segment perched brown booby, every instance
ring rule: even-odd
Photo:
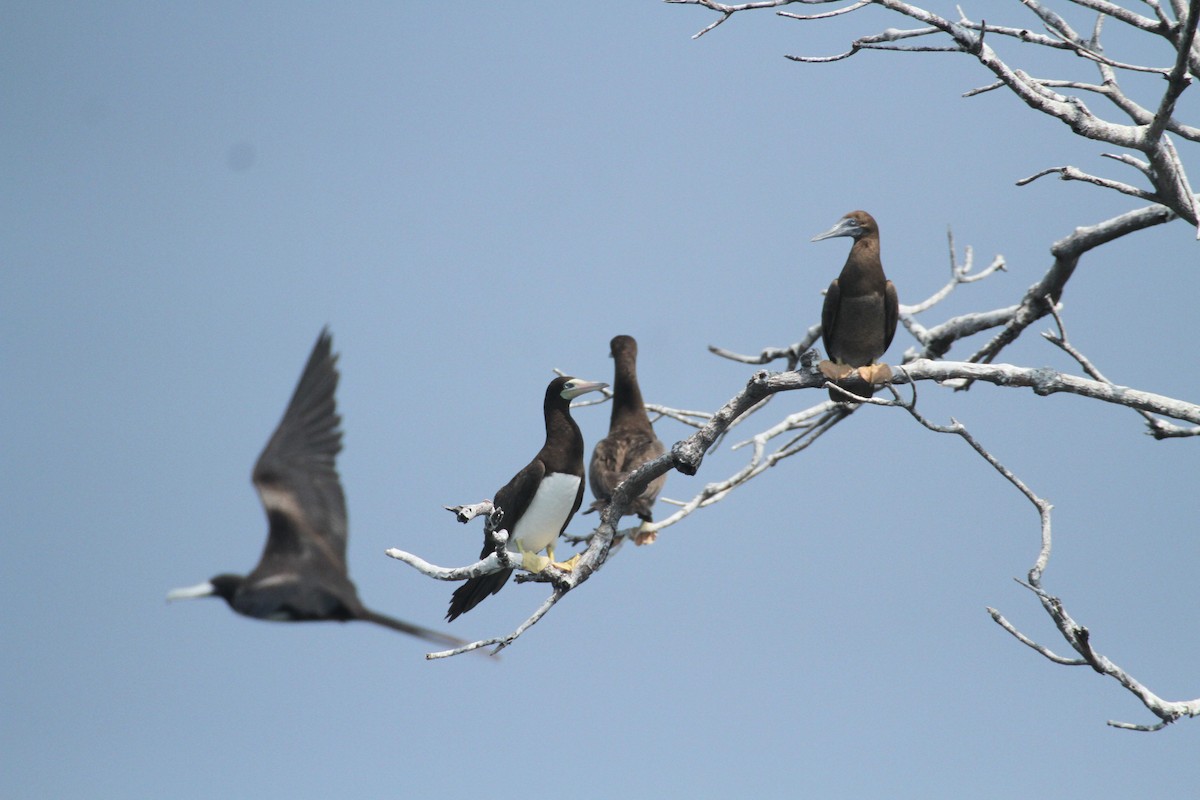
[[[442,644],[461,645],[460,639],[372,611],[364,606],[347,574],[346,553],[348,533],[345,500],[334,460],[342,447],[335,396],[339,376],[328,330],[321,331],[285,413],[255,465],[252,477],[269,520],[269,533],[259,564],[246,577],[224,573],[196,586],[170,591],[167,600],[211,596],[222,597],[236,613],[260,619],[282,621],[363,620]]]
[[[632,336],[618,335],[610,341],[610,355],[615,361],[612,406],[609,434],[595,446],[589,466],[589,483],[595,499],[587,513],[603,509],[611,499],[613,490],[636,468],[664,453],[664,446],[656,436],[645,409],[636,373],[637,343]],[[645,523],[652,522],[652,507],[667,478],[665,474],[651,482],[643,493],[630,506],[627,512],[635,514]],[[633,539],[638,546],[655,541],[656,532],[640,530]]]
[[[830,363],[821,362],[822,373],[840,386],[860,396],[869,396],[873,391],[872,384],[885,382],[892,376],[889,367],[875,363],[887,350],[894,336],[898,318],[898,297],[894,286],[885,276],[881,262],[878,224],[869,213],[859,210],[848,213],[831,229],[814,237],[812,241],[844,236],[853,238],[854,242],[840,276],[831,283],[825,297],[822,312],[823,338]],[[830,388],[830,399],[844,403],[847,398]]]
[[[607,384],[566,377],[557,377],[547,387],[544,400],[545,443],[531,461],[494,495],[493,504],[504,512],[499,526],[509,533],[508,548],[522,554],[524,567],[538,572],[554,560],[554,544],[582,503],[584,473],[583,462],[584,444],[580,430],[570,414],[570,401],[581,394],[606,387]],[[497,593],[511,576],[511,568],[469,579],[453,592],[446,619],[452,621],[473,608],[488,596]],[[491,555],[495,548],[486,533],[481,558]],[[558,567],[569,569],[575,564],[573,560]],[[537,555],[543,548],[549,559]]]

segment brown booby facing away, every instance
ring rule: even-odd
[[[323,330],[316,342],[286,411],[254,467],[252,477],[269,520],[269,533],[259,564],[245,577],[224,573],[196,586],[170,591],[167,600],[211,596],[222,597],[235,612],[251,617],[276,621],[363,620],[442,644],[461,645],[460,639],[372,611],[363,605],[347,572],[346,553],[348,532],[345,499],[334,461],[342,445],[335,396],[338,379],[329,331]]]
[[[587,513],[603,509],[611,499],[613,490],[635,469],[665,453],[663,444],[656,436],[645,409],[636,373],[637,343],[632,336],[618,335],[610,341],[610,355],[614,360],[613,404],[608,435],[597,444],[593,452],[588,473],[591,490],[596,499]],[[652,522],[652,507],[666,480],[665,474],[651,482],[643,493],[632,502],[627,513],[635,514],[645,523]],[[656,532],[640,530],[633,538],[636,545],[649,544],[655,540]]]
[[[522,554],[524,568],[537,571],[554,562],[554,544],[582,503],[584,473],[583,462],[584,444],[580,430],[570,414],[570,401],[581,394],[606,387],[605,383],[591,382],[569,377],[559,377],[551,381],[545,392],[544,404],[545,442],[533,460],[496,493],[492,502],[503,511],[500,527],[509,533],[507,547]],[[445,619],[452,621],[501,589],[510,577],[512,569],[505,569],[469,579],[453,593]],[[495,548],[486,532],[481,558],[491,555]],[[568,563],[555,565],[569,570],[573,565],[574,559]],[[544,548],[549,559],[536,554]]]
[[[878,224],[866,211],[857,210],[849,213],[828,231],[813,237],[812,241],[844,236],[853,238],[854,242],[840,275],[829,286],[822,309],[823,338],[830,363],[822,362],[821,371],[838,385],[860,396],[870,396],[873,384],[886,382],[892,376],[889,367],[875,363],[887,350],[894,336],[898,318],[898,298],[894,285],[885,276],[881,262]],[[847,398],[830,388],[830,399],[844,403]]]

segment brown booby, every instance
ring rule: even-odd
[[[347,574],[346,551],[348,534],[345,498],[334,461],[342,446],[335,396],[339,376],[328,330],[321,331],[285,413],[255,465],[252,476],[269,521],[269,534],[259,563],[246,577],[224,573],[196,586],[172,590],[167,600],[212,596],[222,597],[235,612],[246,616],[275,621],[363,620],[442,644],[461,645],[460,639],[372,611],[364,606]]]
[[[645,409],[636,373],[637,343],[632,336],[618,335],[610,341],[610,355],[614,360],[613,404],[608,435],[597,444],[593,452],[588,471],[590,488],[596,499],[587,513],[603,509],[611,499],[613,490],[636,468],[664,453],[664,446],[656,436]],[[651,482],[643,493],[632,502],[627,513],[635,514],[645,523],[652,522],[652,507],[666,480],[665,473]],[[641,530],[633,537],[636,545],[653,543],[657,535],[652,531]]]
[[[891,377],[890,368],[875,363],[885,352],[893,339],[898,319],[898,298],[894,285],[885,276],[881,262],[878,224],[866,211],[851,211],[831,229],[814,237],[812,241],[844,236],[853,238],[854,242],[840,275],[830,285],[825,297],[822,312],[823,337],[828,357],[832,363],[821,362],[822,372],[838,385],[860,396],[869,396],[873,391],[872,385],[885,382]],[[830,399],[845,403],[846,398],[835,390],[829,389]]]
[[[607,384],[568,377],[557,377],[546,388],[544,403],[545,442],[534,458],[494,495],[493,504],[504,512],[499,526],[510,534],[507,547],[522,554],[523,567],[538,572],[550,563],[565,569],[573,567],[575,559],[563,564],[554,563],[554,550],[556,541],[582,503],[584,470],[583,465],[584,442],[579,427],[570,415],[570,400],[584,393],[604,388]],[[452,621],[473,608],[488,596],[497,593],[511,576],[512,569],[503,570],[471,578],[453,592],[446,619]],[[489,556],[495,550],[490,538],[486,533],[480,559]],[[536,554],[545,549],[548,559]]]

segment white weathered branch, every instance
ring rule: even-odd
[[[1141,199],[1154,199],[1196,227],[1200,239],[1200,202],[1192,188],[1184,163],[1165,133],[1169,131],[1193,141],[1200,141],[1200,129],[1175,119],[1176,102],[1200,71],[1200,51],[1195,28],[1200,14],[1200,0],[1176,1],[1173,9],[1177,19],[1172,22],[1158,4],[1152,4],[1157,18],[1144,17],[1105,0],[1075,1],[1101,14],[1089,39],[1076,32],[1063,17],[1036,0],[1023,0],[1023,4],[1044,25],[1046,33],[1034,33],[1024,26],[972,21],[959,8],[957,20],[948,19],[904,0],[860,0],[829,12],[806,14],[777,11],[778,15],[799,21],[814,22],[875,6],[919,24],[914,28],[891,27],[855,38],[846,51],[832,55],[786,55],[795,62],[826,63],[845,59],[865,50],[888,50],[908,52],[955,52],[970,56],[995,77],[993,84],[965,93],[969,97],[1004,86],[1033,110],[1061,121],[1078,135],[1144,153],[1153,167],[1150,177],[1153,187],[1147,191],[1071,168],[1056,168],[1064,178],[1083,180]],[[1060,51],[1094,62],[1102,78],[1099,84],[1053,78],[1038,78],[1001,58],[985,40],[989,34],[1030,46]],[[1165,66],[1141,64],[1115,59],[1105,53],[1100,41],[1104,18],[1113,19],[1164,40],[1176,52],[1172,64]],[[1164,76],[1165,91],[1150,104],[1154,112],[1127,96],[1116,79],[1117,71]],[[788,4],[771,2],[730,5],[704,0],[667,0],[704,6],[722,14],[704,33],[737,13]],[[1131,124],[1105,118],[1086,105],[1078,94],[1064,94],[1057,89],[1101,95],[1130,118]],[[840,0],[806,0],[805,5],[832,5]],[[935,43],[912,43],[929,39]]]
[[[989,362],[1009,344],[1016,340],[1026,328],[1049,312],[1048,299],[1053,303],[1058,302],[1067,283],[1071,278],[1083,255],[1096,248],[1127,235],[1171,220],[1173,216],[1170,210],[1160,205],[1151,205],[1122,214],[1095,225],[1076,228],[1072,233],[1056,242],[1050,248],[1054,261],[1040,280],[1029,288],[1002,331],[970,357],[970,361]]]
[[[1081,181],[1112,190],[1143,200],[1158,203],[1159,199],[1155,194],[1121,182],[1103,178],[1086,173],[1073,166],[1067,166],[1053,167],[1044,169],[1035,174],[1017,181],[1016,185],[1023,186],[1049,174],[1058,174],[1061,180],[1068,181]]]
[[[537,573],[529,573],[507,548],[507,531],[494,529],[503,523],[503,509],[494,507],[491,501],[449,508],[463,521],[487,514],[486,529],[495,544],[495,553],[463,567],[440,567],[399,549],[389,549],[386,554],[437,580],[463,580],[508,568],[518,572],[517,581],[551,582],[552,593],[520,626],[507,636],[480,640],[451,650],[427,654],[427,659],[442,658],[494,646],[494,653],[508,646],[545,615],[566,594],[586,581],[605,564],[617,541],[631,532],[617,530],[616,524],[651,481],[673,468],[691,476],[697,473],[705,454],[736,422],[778,392],[831,386],[818,368],[815,350],[802,355],[798,369],[779,373],[758,370],[743,388],[692,435],[675,443],[669,452],[634,469],[616,488],[574,569],[568,572],[551,565]],[[896,369],[895,384],[967,378],[1008,386],[1027,386],[1039,394],[1068,392],[1200,424],[1200,406],[1098,380],[1089,380],[1045,369],[1030,369],[1008,365],[941,362],[919,359]],[[702,507],[717,501],[783,459],[796,455],[854,411],[855,406],[824,401],[811,408],[791,415],[734,448],[752,446],[751,461],[728,479],[708,486],[669,517],[649,526],[654,532],[670,526]],[[1030,585],[1037,587],[1050,553],[1049,507],[976,443],[958,423],[942,428],[923,421],[929,429],[959,434],[1045,513],[1043,546],[1030,577]],[[769,455],[767,443],[789,432],[794,435]],[[861,402],[886,405],[894,402],[860,397]],[[1137,683],[1127,676],[1117,678],[1130,687]],[[917,418],[914,393],[914,402],[906,407]],[[1094,655],[1088,662],[1095,667],[1101,657]],[[1114,665],[1109,673],[1124,675]]]
[[[776,13],[793,20],[813,22],[875,6],[911,22],[853,38],[847,50],[833,55],[787,56],[796,62],[823,63],[844,59],[866,50],[962,53],[989,72],[991,82],[965,96],[1006,88],[1032,110],[1060,121],[1076,134],[1123,150],[1102,155],[1138,171],[1136,185],[1070,166],[1048,168],[1018,182],[1021,186],[1052,173],[1152,204],[1092,225],[1078,228],[1052,245],[1050,267],[1015,305],[964,314],[928,328],[916,319],[967,278],[952,266],[951,282],[923,304],[902,307],[901,320],[920,346],[906,353],[907,364],[893,369],[896,385],[912,384],[913,400],[905,404],[893,388],[895,399],[855,398],[863,404],[903,406],[928,429],[960,436],[1038,509],[1042,541],[1026,582],[1078,658],[1059,655],[1023,634],[994,609],[988,609],[994,620],[1019,641],[1054,663],[1090,667],[1131,691],[1160,721],[1155,725],[1110,722],[1114,727],[1154,731],[1184,716],[1200,716],[1200,701],[1164,701],[1091,646],[1089,630],[1072,620],[1061,601],[1041,588],[1051,551],[1051,507],[985,449],[955,420],[945,427],[932,424],[915,410],[916,386],[924,379],[962,388],[984,381],[1001,387],[1030,389],[1040,396],[1063,392],[1139,411],[1156,437],[1200,435],[1200,404],[1113,384],[1067,338],[1058,309],[1068,283],[1085,254],[1123,236],[1180,218],[1194,226],[1200,239],[1200,205],[1177,142],[1200,142],[1200,128],[1181,118],[1180,98],[1200,74],[1200,43],[1197,38],[1200,0],[1143,0],[1148,16],[1104,0],[1072,0],[1077,5],[1098,13],[1090,34],[1081,34],[1042,0],[1020,0],[1045,29],[1037,33],[1022,25],[970,21],[961,9],[953,22],[904,0],[805,0],[804,5],[840,5],[833,11],[812,14]],[[757,399],[742,396],[713,416],[689,443],[679,442],[671,452],[677,468],[699,469],[701,456],[735,420],[746,420],[777,392],[827,386],[805,351],[816,342],[821,328],[812,326],[801,341],[787,348],[767,348],[755,357],[710,347],[715,354],[743,363],[764,365],[786,358],[787,372],[756,372],[747,387]],[[665,527],[722,498],[781,460],[797,453],[859,406],[823,403],[789,416],[735,446],[750,449],[749,461],[727,479],[710,484],[658,526]],[[1057,318],[1059,332],[1045,337],[1073,358],[1089,377],[999,363],[994,360],[1032,324],[1048,314]],[[1022,45],[1089,60],[1100,77],[1093,82],[1057,75],[1034,77],[1014,61],[1005,61],[989,44],[988,37],[998,37],[1015,51]],[[1101,44],[1106,20],[1160,40],[1174,51],[1169,63],[1132,63]],[[938,362],[956,341],[992,328],[1001,328],[965,362]],[[739,13],[788,3],[746,3],[735,7],[704,0],[672,0],[704,6],[723,15],[701,34]],[[1161,88],[1144,79],[1129,82],[1142,92],[1137,99],[1117,78],[1130,73],[1162,76]],[[1106,99],[1093,110],[1082,97]],[[1187,427],[1166,422],[1163,418],[1187,422]]]
[[[445,581],[461,581],[507,569],[521,569],[520,561],[512,558],[505,549],[493,553],[478,561],[462,567],[443,567],[435,565],[415,555],[396,548],[389,548],[384,553],[390,557],[406,563],[428,577]]]
[[[492,514],[494,510],[494,506],[491,500],[489,499],[474,504],[454,506],[444,506],[445,509],[455,514],[458,521],[465,524],[475,517],[482,515],[487,516]]]
[[[709,351],[718,356],[744,364],[763,365],[779,359],[786,359],[789,369],[793,369],[799,361],[801,355],[812,347],[821,335],[821,325],[818,323],[808,328],[801,340],[785,348],[773,347],[764,348],[758,356],[744,355],[713,345],[708,346]]]
[[[952,419],[949,426],[936,425],[925,418],[916,410],[916,392],[907,404],[893,391],[897,404],[903,407],[922,425],[931,431],[958,435],[1033,504],[1039,515],[1041,534],[1041,544],[1034,565],[1029,571],[1028,583],[1021,583],[1036,594],[1066,642],[1082,657],[1077,660],[1059,656],[1020,632],[995,609],[989,607],[988,612],[996,622],[1020,641],[1055,663],[1070,665],[1086,664],[1099,674],[1112,678],[1133,694],[1161,721],[1157,724],[1148,726],[1109,720],[1108,725],[1124,729],[1143,731],[1158,730],[1184,716],[1200,716],[1200,699],[1185,701],[1165,701],[1108,658],[1095,650],[1090,644],[1090,632],[1070,617],[1060,599],[1045,592],[1042,587],[1042,578],[1048,565],[1052,547],[1051,504],[1037,495],[1010,470],[978,442],[960,422]]]
[[[563,592],[556,590],[549,596],[537,610],[511,633],[506,636],[475,641],[459,647],[443,651],[432,652],[426,654],[426,660],[434,660],[462,654],[486,647],[496,646],[491,655],[496,655],[502,650],[511,644],[533,625],[537,623],[562,596]]]
[[[1032,640],[1017,629],[995,608],[987,607],[988,612],[993,620],[1017,639],[1039,653],[1052,662],[1069,666],[1087,666],[1088,662],[1084,659],[1059,656],[1048,648]]]
[[[1051,311],[1060,332],[1056,335],[1050,332],[1043,332],[1043,337],[1075,359],[1089,376],[1096,380],[1109,385],[1115,385],[1099,371],[1085,355],[1068,342],[1064,321],[1056,308]],[[1151,435],[1158,439],[1183,437],[1200,435],[1200,425],[1187,428],[1168,423],[1142,409],[1136,409],[1147,422]]]
[[[789,4],[798,0],[761,0],[739,4],[725,4],[709,0],[665,0],[665,2],[675,4],[689,4],[700,5],[721,13],[721,17],[692,36],[693,39],[697,39],[726,21],[736,12],[757,9],[777,7]]]
[[[918,359],[894,368],[894,383],[898,385],[925,380],[944,382],[984,381],[1001,387],[1030,389],[1036,394],[1045,395],[1063,392],[1195,423],[1200,421],[1200,405],[1149,392],[1116,385],[1101,379],[1092,380],[1045,368],[1028,368],[1005,364],[983,364]],[[783,460],[802,451],[853,411],[853,407],[827,401],[790,415],[747,440],[734,445],[734,449],[751,447],[751,455],[745,465],[723,480],[709,483],[689,500],[676,503],[680,507],[673,514],[647,526],[656,531],[674,525],[697,510],[719,502],[737,488]],[[811,366],[800,370],[774,373],[759,372],[751,379],[772,395],[776,392],[830,387],[817,367]],[[796,434],[787,442],[768,454],[767,444],[785,433]],[[857,397],[846,392],[847,400],[890,406],[892,401]],[[1154,435],[1177,427],[1159,420]],[[1176,428],[1184,433],[1170,433],[1174,436],[1192,435],[1191,428]]]

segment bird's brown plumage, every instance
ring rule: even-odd
[[[859,209],[848,214],[827,232],[814,237],[813,241],[841,236],[851,237],[854,242],[840,275],[830,285],[825,297],[822,312],[823,337],[828,357],[836,365],[853,368],[870,366],[883,356],[893,339],[898,321],[898,298],[894,285],[886,277],[881,263],[879,228],[873,216]],[[857,374],[837,383],[859,395],[871,393],[871,386]],[[845,397],[831,388],[830,398],[841,402]]]
[[[655,434],[645,408],[636,372],[637,342],[632,336],[618,335],[611,340],[610,353],[614,360],[613,402],[608,435],[595,446],[589,466],[589,483],[595,499],[589,511],[601,510],[611,499],[612,492],[634,469],[664,453],[664,446]],[[644,492],[633,501],[628,510],[646,522],[652,521],[652,507],[666,480],[665,474],[650,483]]]

